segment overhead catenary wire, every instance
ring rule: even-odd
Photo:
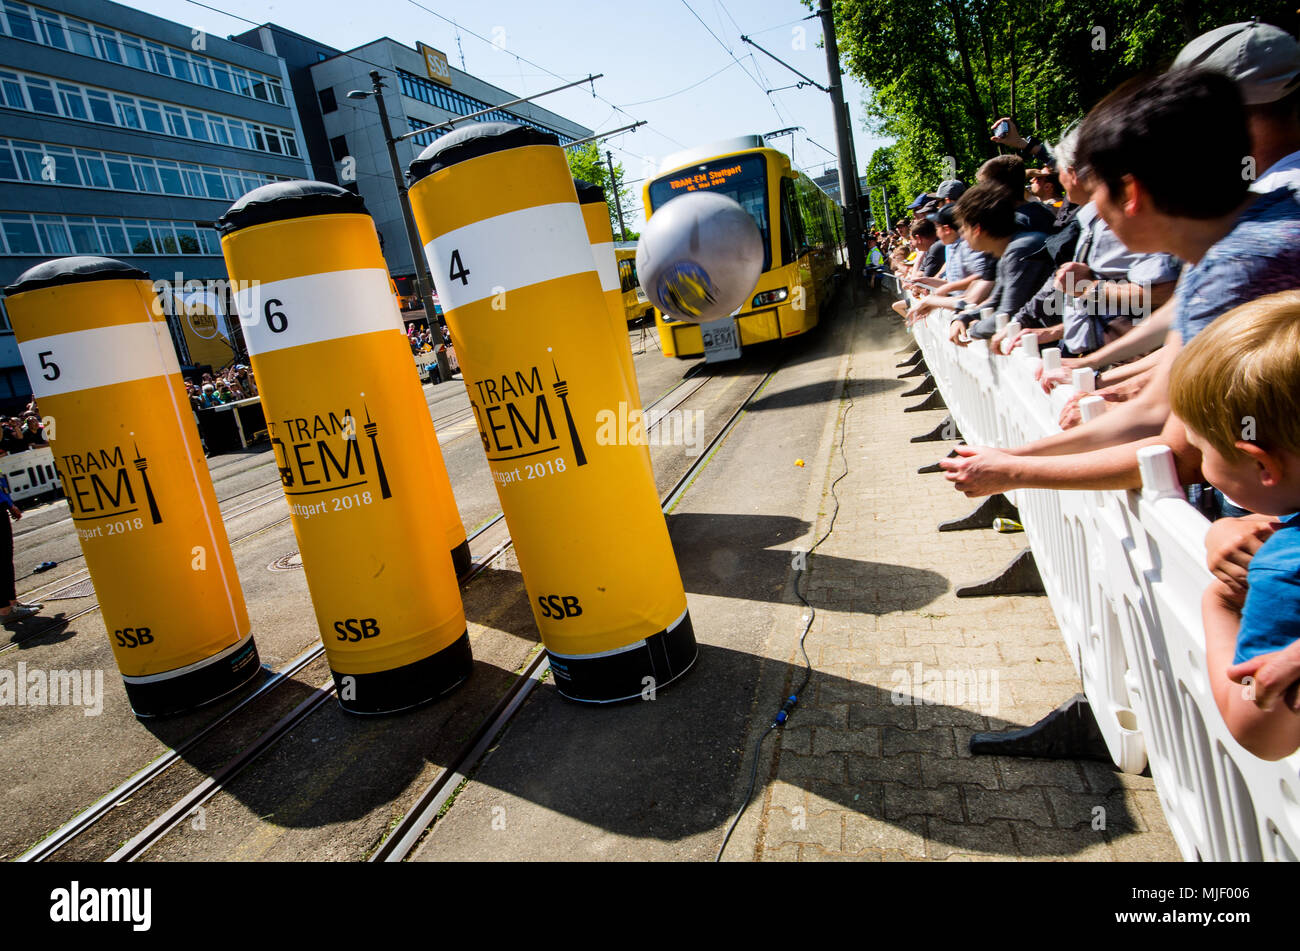
[[[690,85],[671,93],[655,98],[624,104],[628,106],[636,106],[659,102],[680,95],[693,89],[737,65],[737,62],[727,63],[727,65]]]
[[[683,4],[692,15],[706,30],[740,68],[750,80],[766,97],[767,93],[766,86],[762,83],[744,67],[743,63],[736,57],[734,52],[693,8],[687,0],[682,0]],[[769,95],[768,99],[779,119],[783,122],[787,121],[785,117],[781,115],[775,104]]]
[[[414,0],[407,0],[413,5],[447,23],[457,31],[462,31],[500,50],[500,46],[492,40],[462,25]],[[198,0],[184,0],[189,3],[255,27],[261,27],[263,23]],[[516,53],[510,52],[509,55],[539,71],[556,78],[567,81],[571,78],[555,72]],[[391,65],[378,64],[359,56],[354,52],[342,52],[341,56],[385,72],[391,71]],[[594,97],[634,120],[639,121],[637,117],[626,112],[622,107],[596,92],[593,87],[592,93]],[[647,123],[647,129],[679,148],[685,148],[684,144]]]
[[[501,51],[500,45],[492,40],[476,32],[458,24],[442,14],[428,7],[416,0],[408,0],[409,3],[485,43]],[[503,51],[512,56],[519,62],[525,63],[558,79],[565,80],[569,78],[562,75],[513,51]],[[639,118],[629,113],[620,106],[593,90],[593,96],[598,99],[613,107],[635,121]],[[661,136],[681,148],[685,148],[683,143],[655,129],[651,125],[650,130]]]

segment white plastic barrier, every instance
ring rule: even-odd
[[[1018,490],[1007,494],[1017,506],[1056,618],[1115,764],[1127,772],[1140,772],[1149,762],[1162,806],[1183,856],[1190,860],[1295,860],[1300,853],[1300,753],[1278,763],[1265,762],[1241,748],[1229,734],[1209,690],[1200,608],[1202,592],[1212,579],[1205,565],[1204,537],[1209,523],[1184,500],[1169,449],[1158,447],[1141,452],[1142,492]],[[1059,412],[1076,389],[1066,384],[1045,395],[1033,375],[1039,358],[1022,347],[1008,355],[994,354],[983,340],[958,348],[947,339],[948,317],[941,311],[916,324],[912,331],[955,422],[969,444],[1009,448],[1059,431]],[[1087,417],[1101,409],[1099,400],[1087,400]]]

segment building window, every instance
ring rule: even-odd
[[[288,178],[249,171],[186,163],[91,149],[65,147],[35,142],[0,138],[0,181],[19,182],[42,185],[56,185],[232,201],[257,187]]]
[[[68,83],[58,82],[58,97],[50,80],[30,75],[0,70],[0,85],[7,104],[13,108],[86,121],[86,107],[88,103],[90,121],[136,130],[147,128],[151,131],[164,132],[163,121],[165,116],[167,133],[179,138],[221,142],[244,148],[265,151],[298,157],[299,153],[295,135],[292,131],[213,114],[181,109],[165,103],[114,93]]]
[[[398,75],[401,94],[462,116],[493,108],[490,104],[433,82],[423,77],[399,70]],[[561,145],[574,141],[574,138],[521,116],[502,110],[495,110],[479,118],[478,121],[506,121],[531,127],[557,136]]]
[[[348,148],[345,136],[341,135],[330,139],[330,145],[333,157],[337,161],[341,161],[350,154]]]
[[[149,220],[100,217],[0,213],[0,251],[12,255],[64,255],[72,253],[153,255],[198,255],[217,256],[220,252],[209,222]]]
[[[337,102],[333,87],[327,87],[318,91],[318,96],[323,113],[331,113],[337,110]]]
[[[206,86],[281,105],[286,105],[282,84],[278,78],[216,61],[195,52],[168,46],[110,28],[78,20],[44,8],[11,0],[3,0],[0,18],[0,34]]]

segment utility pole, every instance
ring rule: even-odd
[[[619,184],[615,176],[614,166],[612,158],[612,152],[608,149],[606,153],[610,177],[611,190],[613,193],[619,224],[621,238],[622,242],[627,240],[626,229],[621,206],[621,200],[619,194]]]
[[[841,73],[831,0],[820,0],[819,13],[822,25],[837,142],[841,199],[845,215],[845,230],[852,287],[856,285],[865,269],[865,262],[856,167],[854,163],[851,134],[843,92]]]
[[[431,331],[437,327],[437,314],[430,295],[433,289],[432,281],[425,266],[425,260],[414,221],[406,186],[395,147],[396,140],[393,136],[382,92],[384,86],[379,70],[372,70],[369,74],[387,148],[392,172],[398,195],[413,265],[416,291],[423,307]],[[451,379],[452,371],[445,353],[441,348],[441,334],[435,336],[434,346],[439,370],[439,382]]]

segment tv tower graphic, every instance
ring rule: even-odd
[[[561,402],[575,454],[575,460],[578,467],[586,465],[587,461],[567,399],[568,389],[568,383],[560,379],[557,366],[553,358],[553,368],[555,372],[555,381],[552,387]]]
[[[284,487],[290,487],[294,485],[294,476],[292,468],[288,464],[288,459],[287,450],[282,440],[277,437],[272,437],[270,442],[273,447],[278,446],[280,451],[278,456],[273,452],[273,456],[277,464],[277,468],[279,476]],[[278,465],[281,456],[285,461],[285,465]]]
[[[367,405],[363,403],[366,412],[367,420],[363,428],[366,436],[370,439],[376,463],[377,474],[381,492],[381,498],[386,499],[392,497],[378,445],[377,438],[378,424],[371,420]]]
[[[136,454],[134,461],[135,466],[140,473],[149,507],[151,518],[153,524],[160,524],[162,519],[147,473],[148,465],[146,459],[142,456],[137,443],[134,443]]]

